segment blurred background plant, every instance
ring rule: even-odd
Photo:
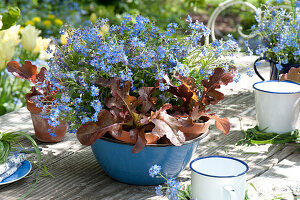
[[[21,13],[19,9],[15,7],[9,7],[7,11],[0,13],[0,82],[0,115],[7,113],[24,106],[26,102],[24,96],[29,90],[29,84],[22,80],[19,80],[8,74],[5,68],[7,63],[12,60],[18,60],[22,62],[26,59],[38,62],[39,61],[46,60],[50,57],[45,52],[50,42],[50,39],[45,39],[39,36],[41,31],[35,28],[34,26],[28,25],[24,28],[21,28],[21,26],[15,24],[18,20]]]
[[[95,23],[98,17],[107,18],[111,24],[119,24],[126,14],[130,14],[134,17],[138,15],[148,16],[150,20],[154,22],[162,30],[171,22],[177,23],[182,26],[187,15],[206,24],[212,11],[224,0],[122,0],[4,0],[0,2],[0,13],[3,17],[0,21],[0,36],[0,46],[6,51],[0,50],[1,57],[0,62],[0,115],[14,110],[24,105],[24,94],[29,91],[28,83],[10,76],[3,69],[8,61],[13,60],[23,63],[25,59],[30,60],[39,67],[46,66],[45,60],[50,59],[45,50],[51,41],[46,39],[47,38],[66,44],[66,38],[61,29],[65,24],[72,24],[74,27],[85,26],[91,22]],[[239,6],[235,6],[225,10],[218,18],[216,24],[216,35],[219,40],[230,32],[236,40],[238,37],[235,25],[239,23],[243,26],[244,33],[250,33],[252,24],[256,24],[254,14],[247,7]],[[258,7],[262,3],[267,0],[241,0],[249,2]],[[109,29],[110,23],[107,26],[102,28],[101,32],[106,33]],[[31,39],[31,42],[22,41],[26,38]],[[10,7],[19,7],[20,9],[7,9]],[[4,14],[4,13],[16,13],[11,15]],[[186,31],[182,29],[182,34]],[[4,49],[2,45],[6,45]],[[17,22],[18,25],[13,25]]]
[[[34,26],[42,31],[41,34],[44,37],[49,37],[51,36],[56,37],[60,36],[60,35],[59,31],[63,24],[63,21],[52,14],[50,14],[46,16],[36,16],[28,20],[24,23],[23,21],[23,26],[30,25]]]
[[[18,6],[22,11],[22,15],[20,21],[21,26],[28,24],[34,25],[42,31],[41,36],[48,37],[54,36],[59,38],[59,29],[62,23],[71,23],[76,26],[84,25],[88,24],[87,21],[95,22],[98,17],[104,18],[108,18],[111,24],[117,24],[121,22],[122,18],[125,14],[129,14],[133,16],[140,15],[147,16],[150,20],[154,22],[162,29],[172,22],[177,23],[182,22],[188,14],[194,19],[198,19],[206,24],[210,15],[217,6],[225,0],[137,0],[5,0],[0,3],[0,10],[9,6]],[[224,36],[230,33],[235,37],[236,28],[234,24],[241,23],[246,33],[250,31],[251,26],[255,23],[254,13],[250,11],[246,6],[234,6],[221,13],[217,24],[220,36]],[[249,2],[257,7],[267,0],[241,0]]]

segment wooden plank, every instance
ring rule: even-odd
[[[69,156],[66,157],[48,166],[50,171],[52,172],[55,177],[54,179],[48,177],[46,178],[42,178],[32,194],[31,194],[29,199],[55,199],[59,200],[72,199],[139,199],[150,197],[155,195],[153,187],[146,187],[123,184],[115,181],[106,175],[96,161],[91,151],[90,147],[86,147]],[[1,196],[10,197],[13,199],[17,197],[16,190],[18,188],[18,195],[26,192],[32,182],[32,178],[27,179],[24,179],[16,183],[11,184],[7,187],[1,189]]]
[[[33,129],[31,118],[29,113],[27,109],[25,107],[18,110],[4,115],[0,117],[0,123],[1,125],[0,130],[3,131],[17,131],[19,130],[32,132],[33,134]]]
[[[275,197],[281,197],[287,200],[291,200],[300,199],[300,152],[295,152],[290,155],[286,157],[276,165],[268,170],[268,171],[253,179],[251,181],[257,189],[257,191],[262,199],[271,199]]]

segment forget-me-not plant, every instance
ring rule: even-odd
[[[67,42],[64,46],[57,44],[54,56],[49,62],[49,72],[46,77],[47,81],[51,82],[51,91],[57,91],[55,102],[48,109],[59,109],[59,118],[56,112],[47,112],[49,124],[53,127],[57,126],[60,118],[70,122],[70,132],[76,132],[81,125],[90,122],[97,122],[99,112],[106,107],[107,99],[112,96],[110,88],[99,84],[100,80],[107,79],[119,78],[122,86],[126,81],[131,81],[130,95],[139,97],[138,89],[142,87],[158,87],[158,92],[153,93],[153,98],[158,98],[155,106],[157,110],[166,103],[178,104],[177,98],[166,92],[171,86],[177,86],[182,83],[174,76],[193,77],[200,92],[202,88],[201,81],[211,75],[214,68],[219,67],[227,68],[232,63],[225,56],[232,55],[233,51],[239,49],[237,44],[232,38],[226,41],[217,40],[208,45],[203,45],[203,38],[210,34],[210,30],[198,21],[193,22],[191,18],[187,17],[188,30],[183,30],[177,23],[170,23],[165,30],[160,30],[146,17],[140,16],[134,17],[130,15],[125,15],[120,25],[111,25],[107,33],[100,32],[103,26],[109,26],[108,19],[100,19],[95,23],[83,28],[73,28],[68,25],[64,31],[67,36]],[[186,35],[179,37],[175,34],[179,31],[184,31]]]
[[[155,191],[156,195],[161,196],[161,197],[165,195],[169,200],[197,200],[191,198],[191,191],[190,184],[186,185],[185,187],[178,181],[174,178],[169,178],[165,175],[162,174],[161,169],[162,169],[160,165],[154,164],[156,165],[151,166],[149,170],[149,175],[153,178],[162,178],[166,181],[164,185],[159,185],[155,187]]]
[[[261,40],[261,43],[255,52],[258,55],[263,56],[272,61],[276,63],[276,66],[279,71],[282,69],[282,64],[293,63],[300,63],[300,8],[297,3],[293,0],[290,1],[291,5],[291,9],[285,9],[278,7],[282,1],[277,0],[275,1],[269,1],[260,8],[258,10],[256,14],[256,18],[258,25],[253,27],[253,28],[259,36]]]

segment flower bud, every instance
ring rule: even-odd
[[[93,24],[94,23],[97,21],[97,15],[94,13],[93,12],[90,16],[90,20]]]
[[[22,30],[21,34],[22,34],[21,44],[22,43],[23,48],[29,51],[33,51],[36,46],[36,41],[41,31],[37,29],[34,26],[28,25]]]

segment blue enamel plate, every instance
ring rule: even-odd
[[[2,185],[14,182],[19,180],[23,178],[30,172],[32,167],[30,162],[27,160],[25,160],[15,173],[5,179],[1,182],[0,181],[0,185]]]

